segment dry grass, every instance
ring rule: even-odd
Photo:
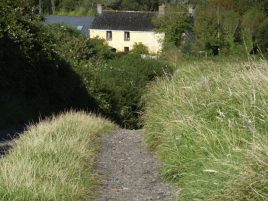
[[[94,164],[96,153],[99,147],[97,137],[99,134],[108,132],[116,126],[106,120],[81,112],[69,112],[32,126],[16,141],[15,146],[5,158],[0,161],[0,200],[5,201],[17,200],[21,201],[38,200],[62,200],[66,201],[71,200],[88,200],[92,197],[92,193],[98,181],[95,173],[92,167]]]
[[[147,141],[159,154],[165,163],[164,172],[167,178],[176,183],[182,188],[180,200],[268,200],[268,137],[267,133],[268,127],[268,66],[267,61],[243,62],[226,62],[206,61],[204,62],[191,62],[179,68],[173,78],[169,79],[159,80],[150,87],[149,92],[145,99],[147,105],[144,117]]]

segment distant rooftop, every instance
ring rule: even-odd
[[[94,17],[82,16],[47,16],[44,23],[47,24],[64,24],[72,27],[82,32],[85,36],[89,36],[89,30],[91,26],[94,19]]]
[[[131,11],[103,11],[102,13],[97,15],[94,20],[92,24],[91,29],[95,29],[114,30],[119,30],[140,31],[152,31],[154,28],[154,26],[151,19],[159,14],[157,12],[153,12]]]

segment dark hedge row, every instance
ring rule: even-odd
[[[46,26],[42,24],[36,15],[16,5],[16,1],[6,0],[0,2],[0,97],[0,128],[8,128],[28,122],[50,114],[64,110],[73,109],[80,109],[97,112],[105,115],[125,127],[135,128],[140,127],[138,117],[142,107],[139,103],[140,98],[147,83],[156,77],[173,70],[168,65],[154,60],[141,59],[140,56],[134,54],[126,55],[119,55],[112,52],[111,48],[106,45],[103,40],[95,39],[88,39],[78,32],[70,28],[62,26]]]
[[[80,75],[87,90],[96,100],[100,110],[107,116],[111,118],[123,127],[133,128],[137,128],[141,126],[138,117],[142,110],[142,105],[140,105],[140,99],[147,84],[159,76],[172,73],[173,68],[165,63],[151,59],[142,59],[138,54],[117,54],[113,53],[103,40],[93,39],[87,39],[77,32],[67,27],[59,26],[49,26],[48,29],[58,41],[57,45],[57,51],[70,63],[72,63],[73,69]]]
[[[93,109],[97,107],[93,98],[88,94],[84,85],[80,77],[72,68],[71,64],[64,60],[55,50],[55,41],[42,25],[36,17],[25,12],[17,6],[15,1],[4,0],[0,2],[0,96],[0,128],[7,128],[22,124],[28,121],[36,120],[41,117],[52,113],[71,108],[77,109],[86,108]]]

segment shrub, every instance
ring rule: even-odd
[[[0,24],[1,28],[0,33],[0,90],[1,94],[0,103],[0,113],[1,111],[0,127],[12,127],[29,121],[36,120],[40,117],[71,108],[100,112],[112,118],[118,123],[123,126],[134,128],[138,127],[138,114],[142,108],[139,104],[139,100],[146,84],[157,76],[163,75],[165,71],[170,72],[172,71],[171,67],[161,62],[154,60],[143,60],[137,55],[116,56],[109,46],[102,39],[89,39],[84,36],[78,31],[62,25],[53,25],[45,26],[41,24],[35,15],[30,16],[28,15],[24,16],[21,10],[14,1],[6,0],[0,3],[0,11],[4,18],[0,18]]]
[[[91,76],[91,81],[88,85],[90,93],[93,94],[103,112],[106,114],[122,126],[130,128],[137,128],[141,126],[138,118],[143,106],[139,104],[141,96],[143,94],[147,84],[158,76],[163,76],[161,75],[172,73],[172,67],[162,62],[151,59],[142,59],[139,55],[129,54],[113,59],[106,63],[103,63],[98,66],[94,66],[93,79]],[[89,81],[91,75],[87,72],[88,78]]]
[[[46,32],[53,36],[55,44],[56,44],[55,48],[58,53],[66,60],[74,65],[79,68],[80,62],[84,63],[93,62],[99,60],[108,60],[114,58],[114,53],[112,52],[110,47],[106,44],[104,39],[97,38],[91,39],[86,37],[79,31],[65,25],[60,25],[57,24],[53,25],[46,25]],[[79,64],[77,65],[74,64]]]
[[[79,108],[92,109],[96,107],[94,99],[89,96],[78,75],[74,71],[70,63],[66,62],[57,52],[55,46],[55,42],[52,35],[44,28],[37,17],[31,14],[24,13],[24,10],[17,6],[17,1],[3,0],[0,4],[0,11],[1,13],[0,24],[0,92],[1,96],[0,101],[0,109],[1,113],[0,128],[12,127],[32,120],[36,120],[41,116],[69,108]]]
[[[268,28],[267,30],[268,24],[268,17],[266,17],[266,18],[262,24],[261,24],[257,34],[257,42],[259,45],[262,51],[265,52],[265,51],[268,52]]]
[[[149,51],[147,46],[141,43],[135,43],[133,46],[132,52],[138,54],[149,54]]]
[[[164,63],[156,60],[148,59],[144,60],[138,54],[120,55],[115,55],[107,45],[104,40],[98,38],[92,39],[88,39],[70,28],[56,25],[57,26],[49,26],[48,31],[52,33],[58,42],[56,49],[60,54],[64,58],[72,64],[72,68],[80,75],[87,89],[88,93],[92,95],[97,102],[100,112],[111,118],[123,127],[136,128],[141,126],[138,118],[142,108],[139,104],[142,93],[147,84],[157,76],[172,72],[172,68]]]

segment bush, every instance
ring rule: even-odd
[[[267,30],[268,24],[268,17],[267,17],[262,24],[261,24],[257,34],[257,42],[263,52],[268,52],[268,28]]]
[[[136,54],[141,54],[139,55],[144,54],[149,54],[149,52],[148,47],[141,43],[135,43],[133,46],[132,52]]]
[[[70,27],[64,25],[60,25],[56,24],[57,25],[46,25],[46,32],[53,36],[55,43],[56,43],[55,48],[58,53],[67,61],[73,64],[74,68],[79,67],[80,63],[84,63],[93,62],[100,60],[108,60],[113,58],[114,54],[109,46],[106,44],[104,39],[94,38],[96,39],[91,39],[84,36],[81,32]]]
[[[1,94],[0,103],[0,110],[2,117],[0,120],[0,128],[11,127],[31,121],[43,116],[71,108],[88,110],[102,113],[110,117],[122,126],[127,127],[135,128],[139,127],[138,122],[138,114],[142,108],[139,104],[139,100],[146,84],[157,76],[163,75],[165,71],[168,73],[172,71],[171,67],[161,62],[154,60],[143,60],[137,55],[116,56],[110,47],[102,39],[89,39],[84,36],[78,31],[62,25],[42,25],[39,21],[36,16],[23,15],[22,10],[16,5],[16,1],[6,0],[0,3],[0,11],[4,18],[0,18],[0,24],[1,28],[0,33],[0,73],[0,90]]]
[[[99,148],[99,144],[97,140],[97,136],[111,131],[115,126],[111,123],[103,119],[81,112],[69,112],[39,123],[29,127],[27,131],[22,135],[20,139],[16,140],[15,146],[0,162],[0,200],[5,201],[16,200],[20,201],[25,200],[41,200],[45,201],[54,200],[78,201],[83,200],[88,200],[92,198],[94,189],[98,183],[98,178],[93,169],[96,157],[96,152]]]
[[[180,193],[180,200],[268,200],[267,164],[268,158],[268,142],[267,129],[268,113],[266,103],[268,96],[268,65],[266,61],[228,63],[227,62],[208,61],[204,62],[185,64],[177,70],[175,75],[170,79],[159,80],[152,85],[146,98],[146,108],[144,117],[146,134],[146,140],[158,153],[164,162],[164,172],[167,178],[176,183],[183,189]]]
[[[89,90],[91,94],[94,94],[94,97],[97,101],[100,107],[104,112],[107,115],[117,122],[120,126],[131,128],[139,128],[141,125],[138,118],[143,107],[139,104],[141,96],[143,94],[147,84],[158,76],[171,73],[173,69],[168,65],[159,61],[151,59],[142,59],[139,55],[129,54],[113,59],[106,63],[103,63],[98,66],[94,66],[93,79],[91,76],[91,82],[87,84]],[[90,73],[88,72],[87,74],[89,78],[85,80],[90,80]]]
[[[63,26],[54,25],[52,26],[48,26],[48,30],[55,37],[58,44],[56,48],[62,57],[72,64],[72,67],[75,71],[82,78],[83,82],[87,89],[88,93],[92,95],[97,102],[100,112],[117,122],[121,127],[137,128],[141,126],[140,122],[138,118],[143,107],[139,104],[141,96],[147,84],[157,76],[161,76],[165,73],[172,73],[172,68],[168,65],[160,61],[149,59],[142,59],[138,54],[120,55],[116,55],[106,43],[103,39],[96,38],[94,39],[89,39],[80,34],[76,30]]]
[[[62,110],[70,108],[74,108],[94,109],[96,106],[93,98],[89,96],[78,74],[74,72],[71,65],[58,54],[55,47],[55,41],[50,33],[45,29],[36,16],[26,14],[16,5],[16,1],[5,0],[0,2],[0,11],[1,13],[0,24],[0,92],[1,96],[0,101],[0,109],[1,113],[0,128],[4,128],[16,126],[32,120],[37,120],[41,117]]]

